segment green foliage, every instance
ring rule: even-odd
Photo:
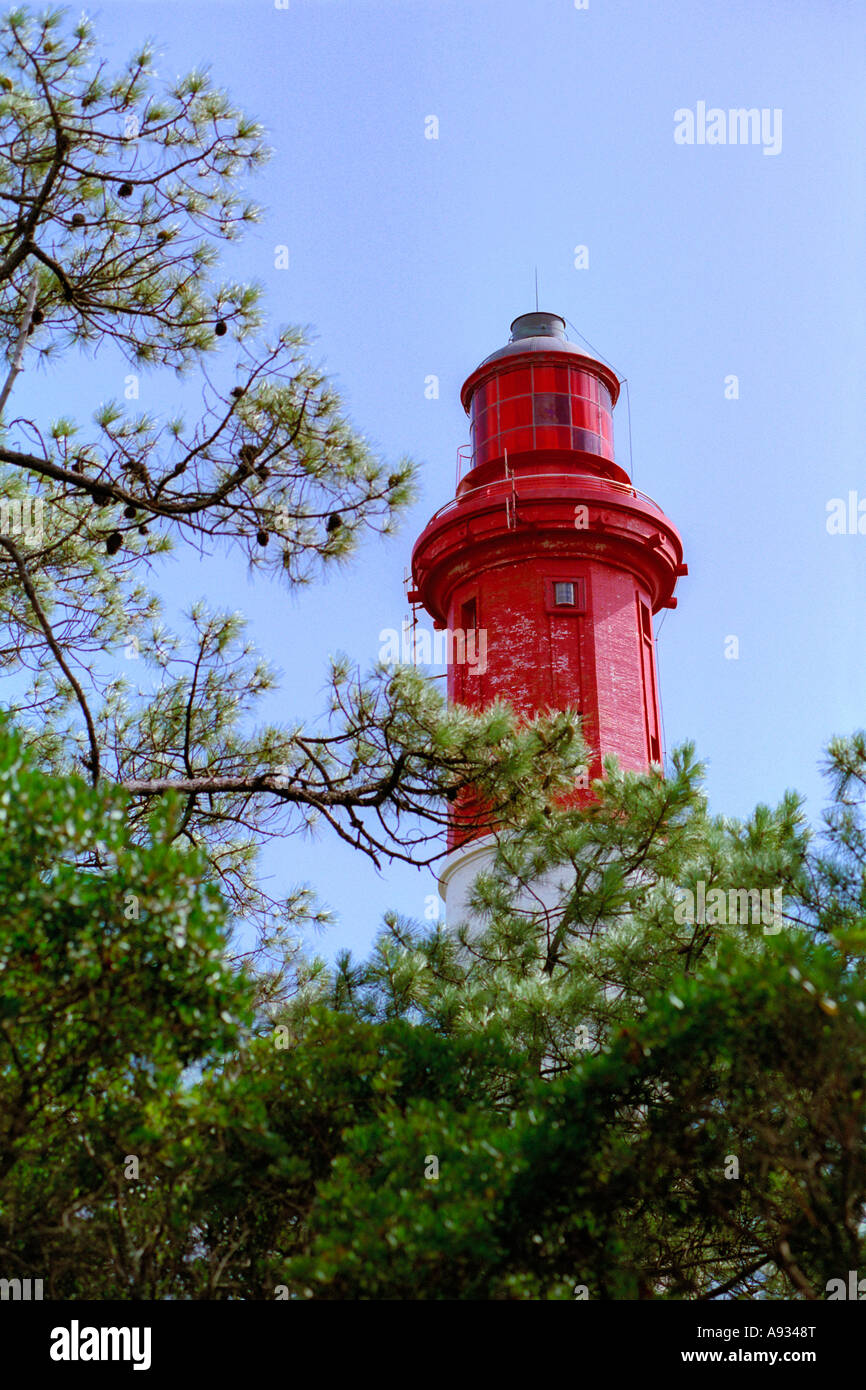
[[[97,1235],[96,1207],[115,1193],[125,1154],[136,1154],[144,1137],[160,1124],[167,1096],[180,1091],[186,1067],[224,1056],[235,1047],[250,1018],[250,987],[225,961],[225,909],[219,894],[207,882],[201,855],[171,838],[171,803],[155,810],[139,843],[132,840],[125,822],[123,793],[91,788],[79,778],[58,779],[41,772],[17,735],[0,725],[0,896],[0,1223],[0,1251],[11,1276],[33,1253],[51,1288],[64,1285],[73,1293],[84,1275],[78,1264]],[[97,867],[84,873],[75,861],[90,852]],[[67,1238],[78,1224],[82,1242]]]
[[[571,1298],[580,1284],[591,1298],[710,1297],[727,1290],[753,1297],[822,1297],[828,1281],[858,1267],[863,1251],[860,1214],[866,1194],[866,1155],[863,1148],[866,987],[849,977],[836,951],[795,942],[767,946],[757,959],[746,960],[729,942],[700,979],[681,977],[674,992],[651,1001],[641,1021],[614,1034],[608,1047],[553,1083],[536,1082],[503,1109],[477,1091],[472,1109],[421,1096],[353,1123],[312,1208],[310,1252],[289,1261],[286,1278],[299,1298]],[[440,1159],[438,1181],[424,1179],[423,1163],[433,1153]],[[520,1058],[511,1055],[511,1074],[520,1077]]]
[[[161,821],[145,857],[96,793],[79,785],[72,810],[11,737],[3,763],[17,780],[23,848],[2,860],[11,885],[46,934],[44,951],[12,921],[8,935],[13,987],[3,994],[5,1152],[4,1257],[21,1276],[51,1273],[53,1297],[569,1299],[585,1291],[590,1298],[817,1298],[861,1261],[866,1179],[866,990],[863,920],[847,910],[839,933],[841,880],[848,905],[863,892],[862,811],[848,791],[843,832],[831,806],[826,836],[811,846],[792,798],[740,825],[709,819],[687,753],[665,792],[655,774],[623,779],[613,770],[593,809],[544,816],[547,836],[588,854],[615,841],[623,870],[615,894],[599,875],[576,880],[554,970],[528,972],[525,957],[506,958],[495,903],[487,931],[456,940],[440,929],[420,945],[397,922],[367,964],[314,972],[294,1002],[251,1027],[216,951],[195,955],[195,926],[211,895],[192,886],[181,926],[176,905],[194,856],[178,857]],[[673,871],[694,879],[702,858],[717,882],[784,867],[788,882],[783,927],[674,922]],[[49,819],[53,855],[97,833],[103,843],[103,880],[64,867],[63,902],[86,906],[72,963],[57,951],[52,875],[33,854]],[[116,873],[131,855],[147,908],[136,923],[118,922]],[[603,902],[610,921],[587,942],[580,933]],[[69,1066],[42,1057],[61,1026]],[[627,921],[634,927],[626,949],[605,944]],[[180,1085],[180,1067],[202,1058],[202,1074]],[[548,960],[549,937],[537,926],[536,962]],[[109,968],[125,941],[132,970]],[[122,1177],[123,1158],[137,1153],[140,1172]],[[159,979],[142,994],[139,981],[159,962]],[[41,1087],[30,1111],[22,1075]],[[60,1015],[47,1031],[40,1023],[53,1002]]]
[[[405,1019],[457,1042],[475,1039],[509,1052],[513,1077],[538,1078],[528,1102],[498,1114],[488,1100],[461,1116],[438,1109],[375,1120],[345,1135],[346,1149],[319,1190],[311,1252],[293,1266],[299,1281],[317,1297],[569,1297],[579,1284],[594,1298],[822,1297],[828,1282],[859,1266],[866,1185],[862,1075],[866,1064],[866,994],[863,975],[864,839],[862,807],[850,792],[863,786],[866,744],[855,740],[831,745],[836,799],[827,814],[825,836],[812,840],[794,795],[742,823],[709,816],[691,749],[676,753],[669,777],[623,775],[611,764],[590,809],[539,816],[502,840],[494,869],[476,888],[476,922],[458,934],[393,918],[367,963],[342,959],[331,978],[317,977],[318,997],[361,1019]],[[681,920],[682,889],[738,895],[742,887],[781,893],[783,909],[777,920]],[[527,881],[568,867],[558,911],[540,911],[523,896]],[[422,1133],[429,1152],[449,1152],[448,1183],[429,1190],[416,1179]]]

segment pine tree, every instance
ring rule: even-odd
[[[543,813],[500,841],[494,868],[475,883],[476,925],[457,933],[392,918],[368,961],[341,960],[317,996],[362,1026],[387,1031],[398,1020],[459,1047],[474,1042],[489,1048],[491,1072],[466,1106],[405,1104],[360,1121],[343,1136],[344,1149],[312,1207],[310,1248],[291,1260],[300,1296],[334,1297],[573,1298],[705,1298],[725,1296],[821,1299],[862,1262],[866,1202],[864,905],[866,901],[866,736],[832,741],[827,764],[834,792],[820,835],[810,830],[795,794],[741,822],[709,815],[692,747],[674,753],[668,776],[624,774],[610,762],[589,809]],[[525,884],[557,867],[569,869],[570,885],[558,909],[526,910]],[[420,1148],[439,1155],[449,1183],[434,1188],[418,1178]],[[298,999],[291,1012],[303,1053],[305,1026],[317,1027],[316,1011]]]

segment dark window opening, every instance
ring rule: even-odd
[[[533,399],[534,413],[534,420],[536,424],[558,424],[569,425],[571,421],[571,405],[569,395],[545,392],[536,394]]]
[[[575,600],[574,583],[570,582],[556,582],[554,585],[554,600],[556,605],[567,605],[574,606]]]

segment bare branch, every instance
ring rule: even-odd
[[[14,349],[10,369],[0,395],[0,422],[15,380],[22,367],[24,351],[31,326],[33,312],[35,305],[38,283],[38,277],[34,274],[28,288],[20,331]]]

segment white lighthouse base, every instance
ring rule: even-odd
[[[474,881],[479,874],[491,869],[495,855],[495,837],[491,835],[471,842],[452,852],[446,860],[439,881],[439,892],[445,904],[447,926],[452,930],[465,923],[474,935],[484,930],[484,923],[470,908],[469,901]],[[573,888],[576,871],[570,866],[563,866],[522,889],[512,905],[518,910],[534,916],[547,917],[549,924],[555,925]]]

